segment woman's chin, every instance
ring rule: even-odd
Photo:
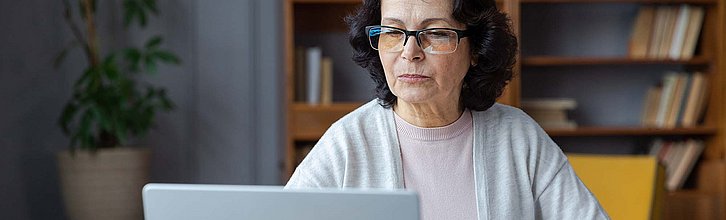
[[[431,100],[431,96],[422,94],[404,94],[396,97],[400,101],[402,101],[411,104],[415,104],[426,103],[430,101]]]

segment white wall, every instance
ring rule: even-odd
[[[160,68],[160,75],[146,77],[150,82],[166,87],[177,108],[173,112],[159,115],[155,130],[136,144],[153,147],[152,181],[162,182],[222,183],[237,184],[280,184],[280,172],[282,136],[281,64],[281,1],[257,0],[219,0],[205,1],[183,0],[159,0],[161,16],[151,22],[147,30],[126,32],[121,29],[119,11],[113,11],[117,5],[100,5],[99,28],[105,41],[100,43],[108,50],[142,42],[149,36],[159,34],[165,35],[164,47],[172,50],[184,61],[181,67],[168,66]],[[0,219],[64,219],[54,155],[68,145],[68,139],[62,135],[56,121],[65,102],[70,96],[70,86],[85,64],[80,50],[69,54],[70,59],[58,70],[52,69],[52,59],[72,37],[62,19],[62,1],[0,1],[0,123],[0,207]]]

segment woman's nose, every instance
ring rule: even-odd
[[[425,55],[421,47],[419,46],[415,36],[409,36],[407,40],[404,43],[403,50],[401,54],[401,57],[406,60],[411,61],[419,61],[423,59]]]

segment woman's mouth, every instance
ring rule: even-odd
[[[402,74],[397,77],[399,81],[401,81],[407,83],[416,83],[426,81],[431,79],[430,77],[422,75],[414,74]]]

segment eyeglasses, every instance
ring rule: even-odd
[[[446,54],[453,53],[457,48],[461,38],[467,37],[468,33],[466,30],[461,30],[446,28],[432,28],[414,31],[410,31],[398,28],[386,26],[375,25],[373,26],[367,26],[365,30],[368,36],[370,44],[373,49],[385,52],[398,52],[402,51],[410,36],[414,36],[418,45],[428,54]]]

